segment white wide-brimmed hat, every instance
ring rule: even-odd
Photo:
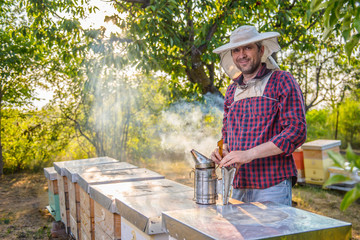
[[[219,54],[221,59],[220,63],[227,75],[232,79],[238,77],[241,73],[241,72],[234,63],[231,54],[231,49],[232,49],[252,43],[261,42],[264,47],[264,53],[261,59],[261,61],[266,63],[268,69],[278,69],[279,67],[275,61],[271,56],[271,54],[280,50],[280,47],[276,38],[280,36],[280,34],[276,32],[271,32],[259,33],[254,26],[245,25],[238,28],[233,31],[230,37],[230,42],[216,49],[212,52]]]

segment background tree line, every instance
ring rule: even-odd
[[[360,149],[359,58],[360,6],[354,1],[341,1],[337,4],[327,2],[298,0],[294,1],[231,1],[117,0],[111,2],[118,14],[106,17],[122,30],[107,37],[104,29],[84,29],[79,21],[97,8],[86,1],[81,5],[76,1],[45,2],[41,0],[19,1],[0,1],[1,41],[0,69],[1,75],[0,108],[1,131],[0,148],[0,173],[42,169],[53,161],[101,156],[109,156],[120,160],[143,161],[155,161],[160,158],[180,159],[184,157],[184,149],[192,144],[211,145],[212,140],[220,137],[222,110],[222,97],[230,81],[220,69],[218,56],[211,51],[228,41],[228,36],[233,29],[244,24],[253,24],[261,31],[276,31],[282,34],[279,40],[282,51],[275,56],[282,68],[293,73],[302,88],[306,104],[308,127],[308,141],[322,138],[342,140],[343,147],[350,143],[355,149]],[[36,98],[35,90],[40,88],[47,89],[53,93],[51,102],[40,110],[31,105]]]

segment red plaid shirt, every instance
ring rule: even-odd
[[[285,153],[279,155],[253,160],[252,162],[242,165],[234,179],[234,188],[251,188],[262,189],[270,187],[279,183],[286,179],[297,175],[297,170],[291,153],[304,142],[306,138],[306,124],[303,97],[302,93],[298,84],[294,78],[289,72],[283,71],[274,71],[269,79],[262,96],[247,98],[234,102],[234,94],[237,86],[242,84],[243,77],[242,75],[233,82],[228,88],[225,97],[223,127],[222,131],[224,142],[228,144],[230,151],[243,150],[247,150],[266,142],[271,141]],[[264,64],[255,78],[261,78],[271,71]]]

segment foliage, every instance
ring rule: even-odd
[[[333,152],[331,151],[328,153],[330,157],[334,162],[334,165],[342,169],[346,172],[346,175],[335,175],[331,177],[324,183],[324,187],[328,186],[332,184],[340,183],[345,181],[354,180],[356,183],[352,190],[348,191],[345,195],[340,205],[340,209],[344,211],[355,201],[360,197],[360,178],[359,174],[360,164],[360,156],[355,154],[350,145],[349,145],[346,151],[346,159],[339,153]]]
[[[314,109],[312,110],[311,110],[306,113],[307,131],[307,141],[313,141],[319,139],[332,139],[333,137],[332,132],[328,130],[332,128],[329,126],[329,121],[328,123],[330,112],[330,110],[324,109]]]
[[[339,134],[344,140],[344,142],[349,143],[357,148],[360,148],[360,120],[359,122],[360,116],[360,105],[359,101],[349,97],[345,99],[345,101],[340,105],[339,110]]]
[[[42,169],[42,168],[50,165],[67,145],[72,138],[72,134],[73,130],[64,124],[60,119],[55,117],[53,112],[51,113],[45,109],[40,111],[9,109],[5,109],[3,119],[4,135],[3,139],[4,173],[10,173],[27,170],[32,171],[37,171]]]
[[[129,53],[130,59],[138,69],[149,70],[161,70],[170,76],[177,88],[186,88],[189,92],[201,95],[208,93],[221,94],[229,81],[218,67],[219,58],[217,54],[212,53],[213,50],[228,41],[228,37],[231,31],[241,25],[249,24],[256,25],[260,32],[275,30],[282,34],[280,42],[285,51],[293,42],[301,42],[307,39],[307,30],[317,25],[317,16],[310,17],[311,21],[307,21],[307,11],[310,2],[304,0],[298,1],[276,1],[272,0],[262,1],[185,1],[163,0],[159,1],[135,0],[112,1],[119,14],[107,18],[128,32],[124,42]]]
[[[324,26],[323,33],[323,38],[326,39],[335,31],[336,35],[342,36],[346,43],[344,47],[345,52],[349,59],[355,48],[359,46],[360,36],[360,5],[358,1],[352,0],[343,0],[333,1],[329,0],[325,1],[319,0],[312,0],[311,7],[311,12],[314,13],[320,11],[324,12],[323,17]]]
[[[281,54],[281,62],[282,69],[290,71],[298,82],[303,92],[305,103],[305,110],[307,111],[319,105],[330,104],[333,108],[343,100],[346,91],[356,88],[360,81],[359,69],[356,67],[359,63],[355,56],[351,58],[355,66],[347,64],[347,56],[342,52],[343,44],[332,37],[325,40],[321,40],[321,36],[316,32],[320,29],[311,29],[306,40],[300,43],[294,43],[289,50]]]
[[[51,85],[61,87],[65,80],[71,79],[75,81],[79,74],[78,68],[82,60],[82,54],[89,43],[88,39],[81,30],[77,17],[82,17],[85,13],[84,8],[78,5],[76,1],[66,1],[46,2],[35,0],[21,0],[17,1],[1,1],[0,22],[0,38],[2,43],[0,57],[0,88],[0,118],[1,138],[6,130],[1,126],[2,112],[5,108],[21,107],[29,106],[34,99],[36,99],[34,89],[40,87],[47,88]],[[3,168],[2,140],[0,137],[0,175],[2,174]]]
[[[307,129],[307,141],[310,141],[318,139],[340,139],[344,148],[349,144],[357,149],[360,148],[360,131],[359,127],[360,109],[359,101],[355,98],[350,95],[344,99],[344,100],[339,106],[334,108],[312,109],[306,113]]]
[[[119,50],[117,38],[106,39],[101,33],[92,44],[87,56],[82,65],[82,78],[71,86],[67,86],[67,91],[56,91],[55,99],[53,103],[57,105],[62,113],[62,118],[67,120],[76,131],[79,137],[85,139],[92,145],[96,156],[110,156],[120,160],[125,160],[130,157],[135,159],[150,158],[153,152],[157,150],[153,135],[156,130],[156,119],[163,107],[169,102],[168,97],[167,80],[162,77],[155,78],[147,75],[134,72],[130,67],[126,67],[126,60]]]

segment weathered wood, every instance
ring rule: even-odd
[[[103,207],[95,201],[94,204],[94,213],[95,231],[95,235],[97,235],[96,230],[98,226],[110,239],[121,239],[121,219],[120,215],[111,212]]]
[[[68,192],[67,181],[66,177],[63,177],[59,174],[57,174],[58,185],[59,199],[60,210],[61,220],[64,223],[67,234],[69,232],[70,224],[70,216],[69,207]]]
[[[328,153],[331,149],[331,151],[339,153],[340,151],[339,147],[338,146],[325,150],[315,150],[307,149],[303,150],[304,160],[305,158],[310,159],[318,159],[320,160],[329,158]]]
[[[83,189],[79,187],[79,193],[81,201],[80,202],[80,213],[81,225],[82,231],[92,240],[96,239],[95,238],[94,231],[95,228],[94,223],[94,200],[90,198],[89,194]]]
[[[47,180],[48,184],[48,191],[54,194],[58,194],[58,184],[57,180]]]
[[[304,159],[305,181],[307,183],[322,185],[328,178],[329,176],[328,168],[334,164],[333,160],[329,158],[329,151],[340,153],[340,147],[341,141],[337,140],[316,140],[311,142],[306,143],[302,145]]]
[[[76,182],[74,183],[69,180],[71,179],[67,179],[68,183],[69,199],[70,220],[70,224],[71,232],[76,239],[80,239],[80,232],[81,234],[80,227],[81,218],[80,213],[80,198],[79,187],[77,183]]]
[[[112,238],[106,234],[103,230],[99,225],[95,225],[95,239],[98,240],[113,240],[113,238]]]
[[[83,226],[82,223],[80,227],[81,233],[81,239],[84,240],[91,240],[91,236],[87,234],[89,234],[90,233],[81,226]]]

